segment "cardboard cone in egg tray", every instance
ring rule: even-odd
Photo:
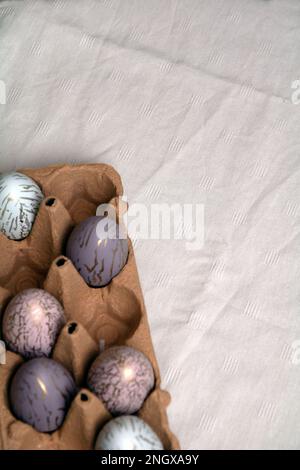
[[[25,289],[35,287],[42,288],[54,295],[63,305],[68,322],[61,332],[51,357],[64,365],[73,375],[79,388],[79,392],[72,403],[61,427],[55,432],[50,434],[37,432],[33,427],[16,419],[10,409],[8,390],[12,376],[23,361],[22,357],[9,351],[6,354],[6,364],[0,364],[0,449],[16,450],[21,449],[55,449],[86,450],[93,449],[98,432],[106,422],[112,418],[102,402],[91,392],[85,388],[85,381],[90,364],[99,353],[99,343],[107,348],[113,345],[126,345],[134,347],[143,352],[150,360],[154,368],[156,380],[154,390],[150,393],[138,415],[150,425],[160,438],[166,450],[179,449],[178,441],[169,429],[166,410],[170,400],[169,394],[160,388],[160,375],[153,348],[132,246],[129,241],[129,255],[127,263],[121,272],[106,287],[98,288],[89,287],[70,261],[64,256],[66,240],[74,226],[94,214],[101,203],[111,203],[117,208],[123,191],[120,177],[111,166],[103,164],[92,165],[56,166],[39,169],[20,170],[38,183],[45,196],[29,237],[21,241],[10,240],[0,232],[0,297],[1,317],[13,296]]]

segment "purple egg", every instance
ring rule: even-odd
[[[128,256],[128,239],[123,236],[119,225],[107,217],[99,216],[94,216],[87,219],[74,228],[67,242],[66,255],[73,263],[78,271],[85,280],[88,285],[92,287],[99,287],[107,285],[122,269],[126,263]]]
[[[11,301],[5,311],[3,319],[3,337],[9,349],[20,354],[26,358],[41,357],[50,355],[60,332],[66,322],[63,308],[56,298],[44,290],[40,289],[27,289],[15,296]]]
[[[95,394],[106,406],[109,411],[114,415],[132,414],[138,411],[142,406],[145,399],[154,386],[154,374],[152,366],[147,357],[139,351],[130,347],[122,346],[117,346],[109,349],[104,352],[95,360],[90,369],[87,380],[88,386]]]
[[[54,431],[60,427],[68,410],[69,406],[77,391],[76,385],[70,373],[60,364],[51,359],[45,358],[37,358],[24,363],[17,371],[13,378],[9,392],[10,402],[14,415],[19,419],[26,423],[32,425],[38,432],[50,432]]]

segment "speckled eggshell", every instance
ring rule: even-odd
[[[8,349],[20,354],[26,358],[46,356],[50,355],[60,332],[66,322],[63,308],[53,295],[41,289],[27,289],[15,296],[8,305],[4,313],[2,326],[3,338],[7,345]]]
[[[115,222],[110,221],[111,225],[115,224],[117,238],[113,239],[100,237],[103,232],[103,227],[107,222],[107,218],[102,216],[94,216],[87,219],[74,228],[67,242],[66,255],[73,263],[78,271],[85,280],[88,285],[92,287],[99,287],[107,285],[122,269],[126,263],[128,256],[128,242],[127,238],[119,238],[120,228]]]
[[[158,437],[148,424],[141,419],[135,416],[120,416],[108,422],[100,432],[97,438],[95,448],[97,450],[163,450],[163,445]]]
[[[35,358],[25,363],[19,368],[14,376],[10,387],[9,394],[10,402],[13,413],[20,420],[31,425],[39,432],[50,432],[54,431],[60,427],[64,419],[70,404],[77,391],[75,383],[70,373],[60,364],[51,359],[45,358]]]
[[[20,240],[26,238],[30,233],[41,202],[44,196],[40,188],[37,183],[27,176],[17,172],[9,172],[11,173],[0,174],[0,231],[4,233],[9,239],[16,240]]]
[[[132,414],[138,411],[142,406],[145,399],[154,386],[154,372],[151,364],[147,357],[139,351],[130,347],[122,346],[115,346],[102,353],[94,362],[89,370],[87,382],[89,387],[103,402],[112,415]]]

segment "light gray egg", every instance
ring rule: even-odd
[[[127,415],[118,417],[106,423],[100,432],[97,438],[95,448],[97,450],[163,450],[163,445],[159,438],[149,425],[141,419],[136,416],[131,416]]]
[[[37,183],[27,176],[18,172],[9,172],[11,173],[0,174],[0,231],[4,233],[9,239],[16,240],[21,240],[27,237],[30,233],[35,219],[44,196],[40,188]]]
[[[114,346],[101,353],[94,361],[88,373],[87,382],[88,386],[105,405],[109,412],[113,415],[128,415],[136,413],[142,406],[146,398],[154,386],[155,378],[152,365],[148,358],[140,351],[128,346]]]
[[[3,337],[8,348],[26,358],[30,358],[46,356],[50,356],[59,334],[66,322],[63,307],[54,296],[42,289],[33,288],[24,290],[18,294],[11,300],[6,309],[3,316],[2,327]]]

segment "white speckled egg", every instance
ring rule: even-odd
[[[17,172],[11,172],[4,174],[0,174],[0,231],[4,233],[9,239],[16,240],[20,240],[26,238],[30,233],[41,202],[44,196],[39,186],[32,179],[25,175]]]
[[[111,420],[101,430],[96,441],[95,450],[163,450],[163,445],[158,437],[148,424],[138,417],[126,415],[127,416],[121,416]]]

